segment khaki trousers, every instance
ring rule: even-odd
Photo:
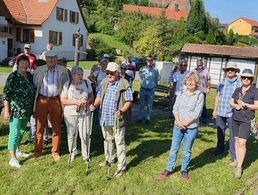
[[[117,150],[118,166],[118,170],[125,170],[126,168],[126,156],[125,137],[125,129],[124,127],[120,128],[117,128],[114,133],[114,127],[112,126],[102,126],[102,132],[104,140],[104,152],[106,160],[108,161],[112,160],[112,159],[114,155],[114,147],[113,142],[115,139],[115,143]]]
[[[48,114],[52,125],[52,131],[53,129],[52,136],[52,155],[59,154],[60,149],[61,131],[61,118],[62,110],[61,103],[59,98],[56,98],[52,99],[39,96],[37,100],[36,107],[36,133],[35,150],[35,154],[39,156],[42,154],[43,144],[43,138],[44,130],[47,125]]]

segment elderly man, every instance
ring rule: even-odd
[[[57,64],[57,54],[54,50],[50,50],[45,53],[46,59],[47,64],[37,68],[34,74],[34,84],[36,88],[36,93],[34,105],[34,110],[36,114],[36,129],[37,127],[35,146],[35,157],[41,156],[43,147],[43,135],[44,129],[47,124],[47,116],[49,115],[52,126],[53,131],[52,136],[52,150],[51,150],[54,161],[58,161],[60,158],[59,154],[60,148],[60,141],[61,123],[62,105],[61,107],[60,96],[59,98],[63,86],[68,77],[67,70],[66,68]]]
[[[232,127],[231,123],[232,119],[232,109],[230,106],[230,100],[235,89],[241,86],[241,79],[236,74],[240,72],[240,68],[237,68],[237,64],[229,63],[228,63],[226,68],[223,68],[223,70],[226,74],[226,77],[219,83],[217,91],[217,94],[215,98],[215,102],[214,109],[212,114],[213,118],[216,118],[217,134],[217,145],[215,153],[215,155],[221,155],[224,153],[225,147],[224,140],[225,142],[225,137],[226,123],[228,126],[230,135],[229,144],[230,153],[231,157],[231,162],[232,160],[231,166],[237,166],[235,148],[235,143],[232,131]]]
[[[106,71],[107,78],[103,82],[100,90],[94,103],[91,107],[92,112],[97,106],[101,106],[101,116],[100,123],[104,139],[104,144],[105,162],[101,164],[105,166],[110,165],[114,153],[113,140],[114,138],[116,143],[118,162],[118,168],[114,175],[116,177],[120,177],[125,173],[126,167],[126,158],[125,137],[124,114],[131,106],[133,101],[132,92],[128,81],[120,77],[118,72],[119,68],[116,63],[108,63]]]
[[[199,89],[204,95],[204,103],[202,112],[201,117],[201,123],[203,124],[207,124],[207,120],[206,105],[206,97],[209,93],[211,85],[211,77],[209,72],[207,68],[204,67],[204,64],[202,59],[200,57],[197,61],[197,66],[193,71],[199,76],[201,83]]]
[[[150,123],[150,119],[152,110],[153,101],[154,97],[155,89],[158,83],[159,77],[159,73],[157,68],[155,68],[155,65],[153,61],[153,57],[149,55],[146,59],[147,63],[147,66],[142,67],[139,71],[140,81],[140,106],[139,117],[137,121],[137,123],[141,123],[145,118],[145,123],[148,124]]]

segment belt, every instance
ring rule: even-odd
[[[59,94],[58,96],[54,96],[50,97],[39,94],[39,97],[44,99],[53,100],[59,100],[60,98]]]

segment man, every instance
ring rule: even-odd
[[[36,87],[36,92],[34,106],[34,110],[36,114],[36,125],[37,133],[36,131],[35,152],[35,157],[38,157],[42,155],[43,143],[43,137],[44,129],[47,125],[47,120],[48,114],[52,125],[53,134],[52,132],[52,150],[51,150],[54,161],[58,161],[60,158],[59,154],[60,148],[60,141],[61,123],[62,105],[61,107],[60,97],[59,97],[63,86],[68,77],[67,70],[66,68],[57,64],[57,54],[54,50],[50,50],[45,53],[46,59],[47,64],[37,68],[34,74],[34,84]]]
[[[179,64],[177,68],[177,70],[175,67],[172,82],[170,82],[171,90],[172,91],[174,91],[174,94],[172,98],[171,99],[170,105],[171,111],[169,116],[172,117],[173,117],[173,107],[175,103],[177,95],[179,95],[185,88],[185,84],[184,86],[183,81],[185,77],[189,71],[187,71],[187,61],[185,60],[183,60],[178,63]]]
[[[204,64],[202,59],[200,57],[197,61],[197,68],[196,68],[192,71],[195,71],[199,77],[201,82],[200,88],[199,89],[204,95],[204,103],[202,112],[201,117],[201,123],[203,124],[207,124],[207,120],[206,105],[206,97],[209,93],[211,85],[211,77],[209,72],[207,68],[204,67]]]
[[[140,83],[140,104],[139,117],[137,121],[137,123],[141,123],[144,119],[146,124],[149,124],[150,122],[151,115],[153,102],[154,97],[155,89],[158,83],[159,77],[159,73],[157,68],[155,68],[155,65],[153,61],[153,57],[149,55],[146,59],[147,63],[147,66],[142,67],[139,71]]]
[[[123,62],[127,65],[127,69],[126,73],[132,77],[132,83],[135,78],[136,70],[136,66],[134,62],[132,62],[132,58],[131,56],[127,56],[125,62]]]
[[[235,143],[234,138],[232,132],[232,127],[231,123],[232,119],[232,109],[230,106],[230,100],[232,96],[232,95],[236,88],[241,86],[241,79],[236,74],[240,72],[240,68],[237,68],[237,64],[229,63],[228,63],[226,68],[223,68],[223,70],[226,74],[226,76],[219,84],[217,90],[217,94],[215,98],[215,102],[214,109],[212,114],[213,118],[216,118],[217,134],[217,145],[215,153],[215,155],[221,155],[224,153],[225,147],[224,140],[225,142],[225,137],[226,123],[228,126],[230,135],[229,144],[230,153],[231,157],[231,162],[232,160],[231,166],[237,166],[235,148]]]
[[[107,166],[112,160],[114,152],[113,140],[114,138],[117,150],[118,164],[118,168],[114,175],[116,177],[120,177],[125,173],[126,169],[126,158],[125,137],[124,114],[127,110],[131,107],[133,98],[132,97],[132,92],[128,81],[120,77],[118,72],[119,68],[116,63],[110,62],[107,67],[106,72],[107,77],[103,82],[100,90],[94,103],[91,107],[91,111],[94,111],[99,105],[101,108],[101,116],[100,123],[104,139],[104,145],[105,161],[102,166]]]
[[[31,53],[31,45],[29,44],[25,44],[24,47],[24,52],[19,54],[16,58],[16,60],[20,57],[18,56],[25,55],[29,58],[30,64],[29,62],[28,72],[29,70],[32,74],[33,73],[37,67],[36,62],[36,57],[35,55]],[[15,65],[13,67],[13,71],[17,70],[17,63],[15,63]]]
[[[48,51],[53,50],[54,46],[52,43],[48,43],[46,47],[46,51],[45,51],[41,54],[40,59],[47,61],[46,60],[45,53]]]

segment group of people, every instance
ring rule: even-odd
[[[235,178],[241,178],[243,170],[242,167],[246,152],[246,143],[251,131],[251,122],[255,117],[255,112],[258,108],[258,91],[253,83],[254,79],[254,75],[252,69],[244,69],[241,74],[239,69],[236,64],[229,62],[223,70],[225,73],[225,78],[221,80],[217,88],[217,93],[215,99],[214,108],[211,116],[216,119],[217,135],[217,146],[214,154],[217,156],[223,155],[225,148],[225,132],[228,127],[230,136],[229,145],[231,159],[230,166],[235,167]],[[206,96],[209,92],[211,84],[211,78],[207,68],[204,68],[202,59],[198,59],[196,68],[190,72],[187,71],[187,61],[183,60],[179,62],[178,67],[171,71],[169,79],[170,93],[170,107],[171,111],[170,116],[175,118],[175,121],[172,132],[172,142],[168,161],[166,169],[160,175],[161,179],[167,178],[173,175],[173,170],[177,157],[182,139],[184,143],[183,156],[181,168],[182,178],[185,182],[189,180],[189,176],[187,171],[187,167],[190,161],[193,142],[198,132],[199,118],[201,123],[207,124],[206,105],[205,107]]]
[[[3,95],[4,105],[4,118],[9,121],[10,127],[8,146],[11,158],[9,163],[12,167],[21,168],[18,158],[29,156],[21,151],[19,145],[29,120],[34,127],[35,141],[35,149],[34,158],[41,157],[43,149],[43,136],[49,123],[52,128],[52,148],[51,153],[54,161],[58,161],[60,157],[61,128],[62,114],[67,128],[68,149],[70,154],[70,160],[73,161],[77,155],[77,138],[79,133],[81,141],[81,153],[84,161],[89,161],[89,139],[92,128],[92,121],[101,127],[104,140],[104,161],[99,165],[104,167],[116,162],[115,147],[117,159],[117,170],[113,176],[120,177],[126,172],[125,121],[126,117],[131,115],[131,109],[133,100],[132,87],[136,74],[136,67],[129,56],[119,65],[113,62],[109,62],[108,54],[98,57],[98,63],[93,66],[88,77],[84,79],[83,70],[78,64],[70,70],[65,66],[66,59],[59,63],[57,53],[49,44],[46,52],[41,55],[47,64],[37,67],[35,63],[35,56],[30,57],[30,45],[25,44],[23,53],[16,58],[17,70],[10,74],[6,82]],[[178,63],[175,69],[171,71],[169,79],[170,93],[170,111],[169,115],[175,119],[172,131],[172,142],[166,169],[160,175],[161,179],[167,178],[172,175],[182,139],[184,143],[181,171],[184,182],[189,179],[187,168],[190,162],[192,147],[198,132],[199,120],[202,124],[207,124],[206,97],[209,93],[211,85],[211,77],[202,59],[198,59],[196,68],[189,72],[187,68],[187,61],[183,60]],[[240,178],[242,174],[242,166],[246,151],[246,142],[250,133],[250,120],[254,118],[255,111],[258,107],[258,92],[253,83],[254,75],[251,69],[244,69],[242,74],[237,75],[240,71],[235,64],[228,63],[224,69],[226,76],[218,85],[214,108],[212,115],[216,120],[218,142],[215,154],[222,155],[225,150],[225,131],[228,126],[230,133],[230,142],[231,166],[236,167],[235,177]],[[160,76],[152,56],[147,56],[146,61],[147,65],[139,69],[140,91],[140,100],[139,113],[136,122],[150,124],[154,95]]]

